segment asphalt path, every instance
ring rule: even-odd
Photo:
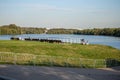
[[[110,68],[94,69],[76,68],[71,68],[55,67],[47,67],[33,66],[29,66],[13,65],[0,65],[0,80],[120,80],[120,67]],[[5,78],[7,79],[2,79]]]

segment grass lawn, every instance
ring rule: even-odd
[[[102,59],[113,58],[119,60],[120,58],[120,50],[113,48],[109,46],[99,45],[92,45],[94,44],[87,45],[73,44],[63,43],[59,44],[55,43],[46,43],[42,42],[28,41],[20,41],[4,40],[0,40],[0,52],[11,52],[25,54],[23,53],[38,55],[43,55],[58,56],[68,57],[79,58],[97,59]]]

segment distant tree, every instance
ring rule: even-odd
[[[112,36],[116,36],[120,37],[120,28],[110,28],[98,29],[100,28],[88,29],[80,30],[74,29],[70,29],[58,28],[54,28],[49,30],[48,29],[47,34],[76,34],[81,35],[79,34],[88,35],[101,35]],[[40,34],[45,33],[46,29],[47,28],[41,28],[27,27],[20,27],[14,24],[9,24],[11,25],[6,25],[0,26],[0,35],[4,35],[7,34],[12,35],[15,34],[13,35],[20,34]]]

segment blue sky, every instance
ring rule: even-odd
[[[55,28],[75,28],[80,29],[92,28],[96,28],[113,27],[120,27],[120,0],[0,0],[0,25],[15,24],[19,26],[30,27],[36,27]]]

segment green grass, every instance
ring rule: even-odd
[[[54,44],[50,43],[45,43],[30,41],[16,41],[4,40],[0,40],[0,52],[11,52],[24,54],[25,53],[38,55],[42,55],[57,56],[69,57],[80,58],[96,59],[108,59],[106,58],[120,59],[120,50],[113,48],[109,46],[99,45],[88,45],[72,44],[68,44],[66,43],[62,44],[52,43]]]
[[[103,59],[92,59],[76,58],[65,57],[61,56],[63,57],[59,56],[60,57],[56,56],[41,55],[27,54],[16,53],[4,52],[0,52],[0,64],[10,64],[25,65],[30,65],[45,66],[52,66],[67,67],[75,67],[90,68],[95,68],[102,67],[106,67],[106,61]]]
[[[120,61],[120,50],[113,48],[109,46],[99,45],[85,45],[75,44],[63,43],[59,44],[55,43],[44,43],[32,41],[16,41],[4,40],[0,40],[0,63],[3,64],[16,64],[33,65],[39,65],[48,66],[52,66],[73,67],[85,67],[89,68],[102,67],[109,66],[108,62],[107,65],[105,59],[111,58],[116,60],[119,61]],[[7,52],[12,52],[10,53],[5,53]],[[114,64],[113,62],[112,64]]]

